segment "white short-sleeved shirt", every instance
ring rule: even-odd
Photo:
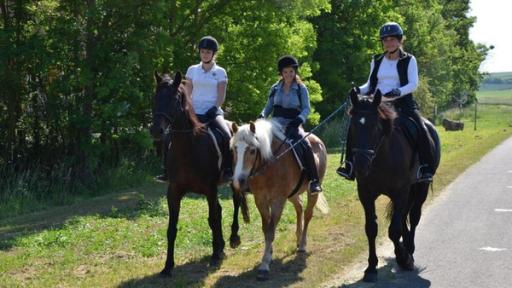
[[[186,74],[186,78],[191,81],[193,86],[192,93],[192,104],[197,115],[198,114],[205,114],[209,109],[217,104],[218,92],[218,84],[223,82],[227,84],[227,74],[225,69],[215,64],[213,66],[209,71],[205,71],[202,67],[202,63],[197,64],[189,67]]]

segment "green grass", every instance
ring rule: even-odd
[[[155,276],[163,268],[166,250],[167,206],[164,196],[165,186],[157,183],[149,183],[135,189],[128,189],[117,193],[91,199],[69,206],[59,207],[36,213],[0,220],[0,287],[227,287],[316,287],[330,278],[335,273],[340,273],[359,255],[367,249],[362,209],[357,198],[354,183],[341,180],[334,172],[339,160],[339,154],[331,153],[328,158],[328,168],[323,187],[332,212],[322,217],[316,212],[309,231],[308,254],[302,257],[295,254],[295,244],[294,227],[295,215],[291,205],[287,205],[278,228],[274,249],[274,260],[270,280],[262,284],[255,280],[255,268],[260,262],[263,244],[259,215],[251,197],[249,198],[252,220],[251,224],[241,224],[242,246],[236,249],[226,248],[228,257],[218,270],[207,267],[207,258],[211,252],[211,234],[207,222],[207,204],[204,198],[191,195],[182,202],[176,247],[176,257],[177,265],[173,279],[162,279]],[[469,122],[472,116],[471,109],[460,115],[466,123],[465,131],[446,132],[439,128],[443,152],[441,165],[435,180],[435,196],[460,173],[500,142],[512,135],[512,106],[480,105],[477,131],[473,130]],[[232,215],[232,203],[229,190],[223,188],[220,195],[223,212],[223,226],[224,238],[228,240]],[[386,199],[382,196],[379,200],[379,232],[381,237],[388,233],[383,215]]]

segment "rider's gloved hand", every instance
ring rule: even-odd
[[[348,92],[348,95],[352,95],[350,94],[355,93],[358,95],[361,93],[360,88],[356,86],[355,86],[351,88],[350,88]]]
[[[209,120],[214,120],[216,118],[218,109],[216,106],[211,107],[205,114],[206,116]]]
[[[395,98],[401,96],[401,93],[400,89],[396,88],[394,89],[393,89],[385,94],[383,95],[386,97],[391,98]]]

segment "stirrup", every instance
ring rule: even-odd
[[[318,180],[314,180],[310,182],[310,184],[309,191],[310,195],[314,195],[319,193],[322,192],[323,189],[322,188],[319,181]]]
[[[158,175],[154,178],[157,182],[166,183],[168,179],[167,175],[164,173],[165,174]]]
[[[351,162],[349,161],[345,161],[345,166],[345,167],[339,167],[336,171],[338,175],[339,175],[347,179],[347,180],[351,180],[351,181],[355,179],[354,171],[353,170],[353,166]],[[348,173],[344,171],[348,170]],[[347,167],[349,167],[347,170],[346,166]]]
[[[430,167],[426,164],[422,165],[420,165],[417,172],[417,179],[419,183],[426,182],[430,183],[431,182],[433,181],[433,174],[429,172],[422,172],[422,168],[426,167]]]

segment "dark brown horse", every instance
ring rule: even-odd
[[[415,249],[414,241],[415,231],[421,216],[421,208],[428,194],[429,182],[417,183],[416,172],[419,164],[416,151],[406,133],[406,128],[400,124],[404,121],[394,121],[397,116],[393,108],[389,105],[381,103],[382,95],[378,90],[373,98],[366,97],[361,100],[355,92],[351,94],[351,101],[353,106],[351,111],[350,136],[353,149],[354,165],[359,198],[363,206],[366,220],[365,229],[368,240],[369,248],[368,266],[364,273],[363,281],[372,282],[377,281],[377,272],[376,268],[378,260],[376,254],[375,239],[377,235],[377,217],[375,211],[375,200],[381,194],[387,195],[391,201],[391,221],[388,232],[389,238],[393,241],[397,263],[403,270],[414,270],[413,254]],[[440,159],[439,148],[439,139],[435,130],[430,123],[426,122],[428,128],[437,149],[436,169]]]
[[[161,274],[170,276],[174,265],[174,247],[177,231],[177,225],[180,209],[180,204],[183,197],[187,192],[192,192],[206,196],[209,208],[208,221],[213,235],[213,253],[210,261],[210,265],[219,265],[224,256],[224,249],[225,243],[223,238],[221,220],[222,216],[221,209],[217,194],[217,186],[219,185],[220,171],[218,163],[218,154],[211,138],[204,125],[199,122],[192,107],[190,97],[182,83],[182,75],[178,72],[173,80],[167,75],[160,76],[155,74],[157,85],[153,110],[153,124],[150,130],[154,138],[161,138],[164,130],[169,130],[171,143],[166,160],[166,167],[169,183],[167,194],[167,199],[169,211],[169,222],[167,234],[168,244],[166,264]],[[238,212],[241,205],[246,223],[249,219],[245,199],[241,193],[233,193],[234,213],[230,242],[231,247],[237,247],[240,243],[238,219]]]

